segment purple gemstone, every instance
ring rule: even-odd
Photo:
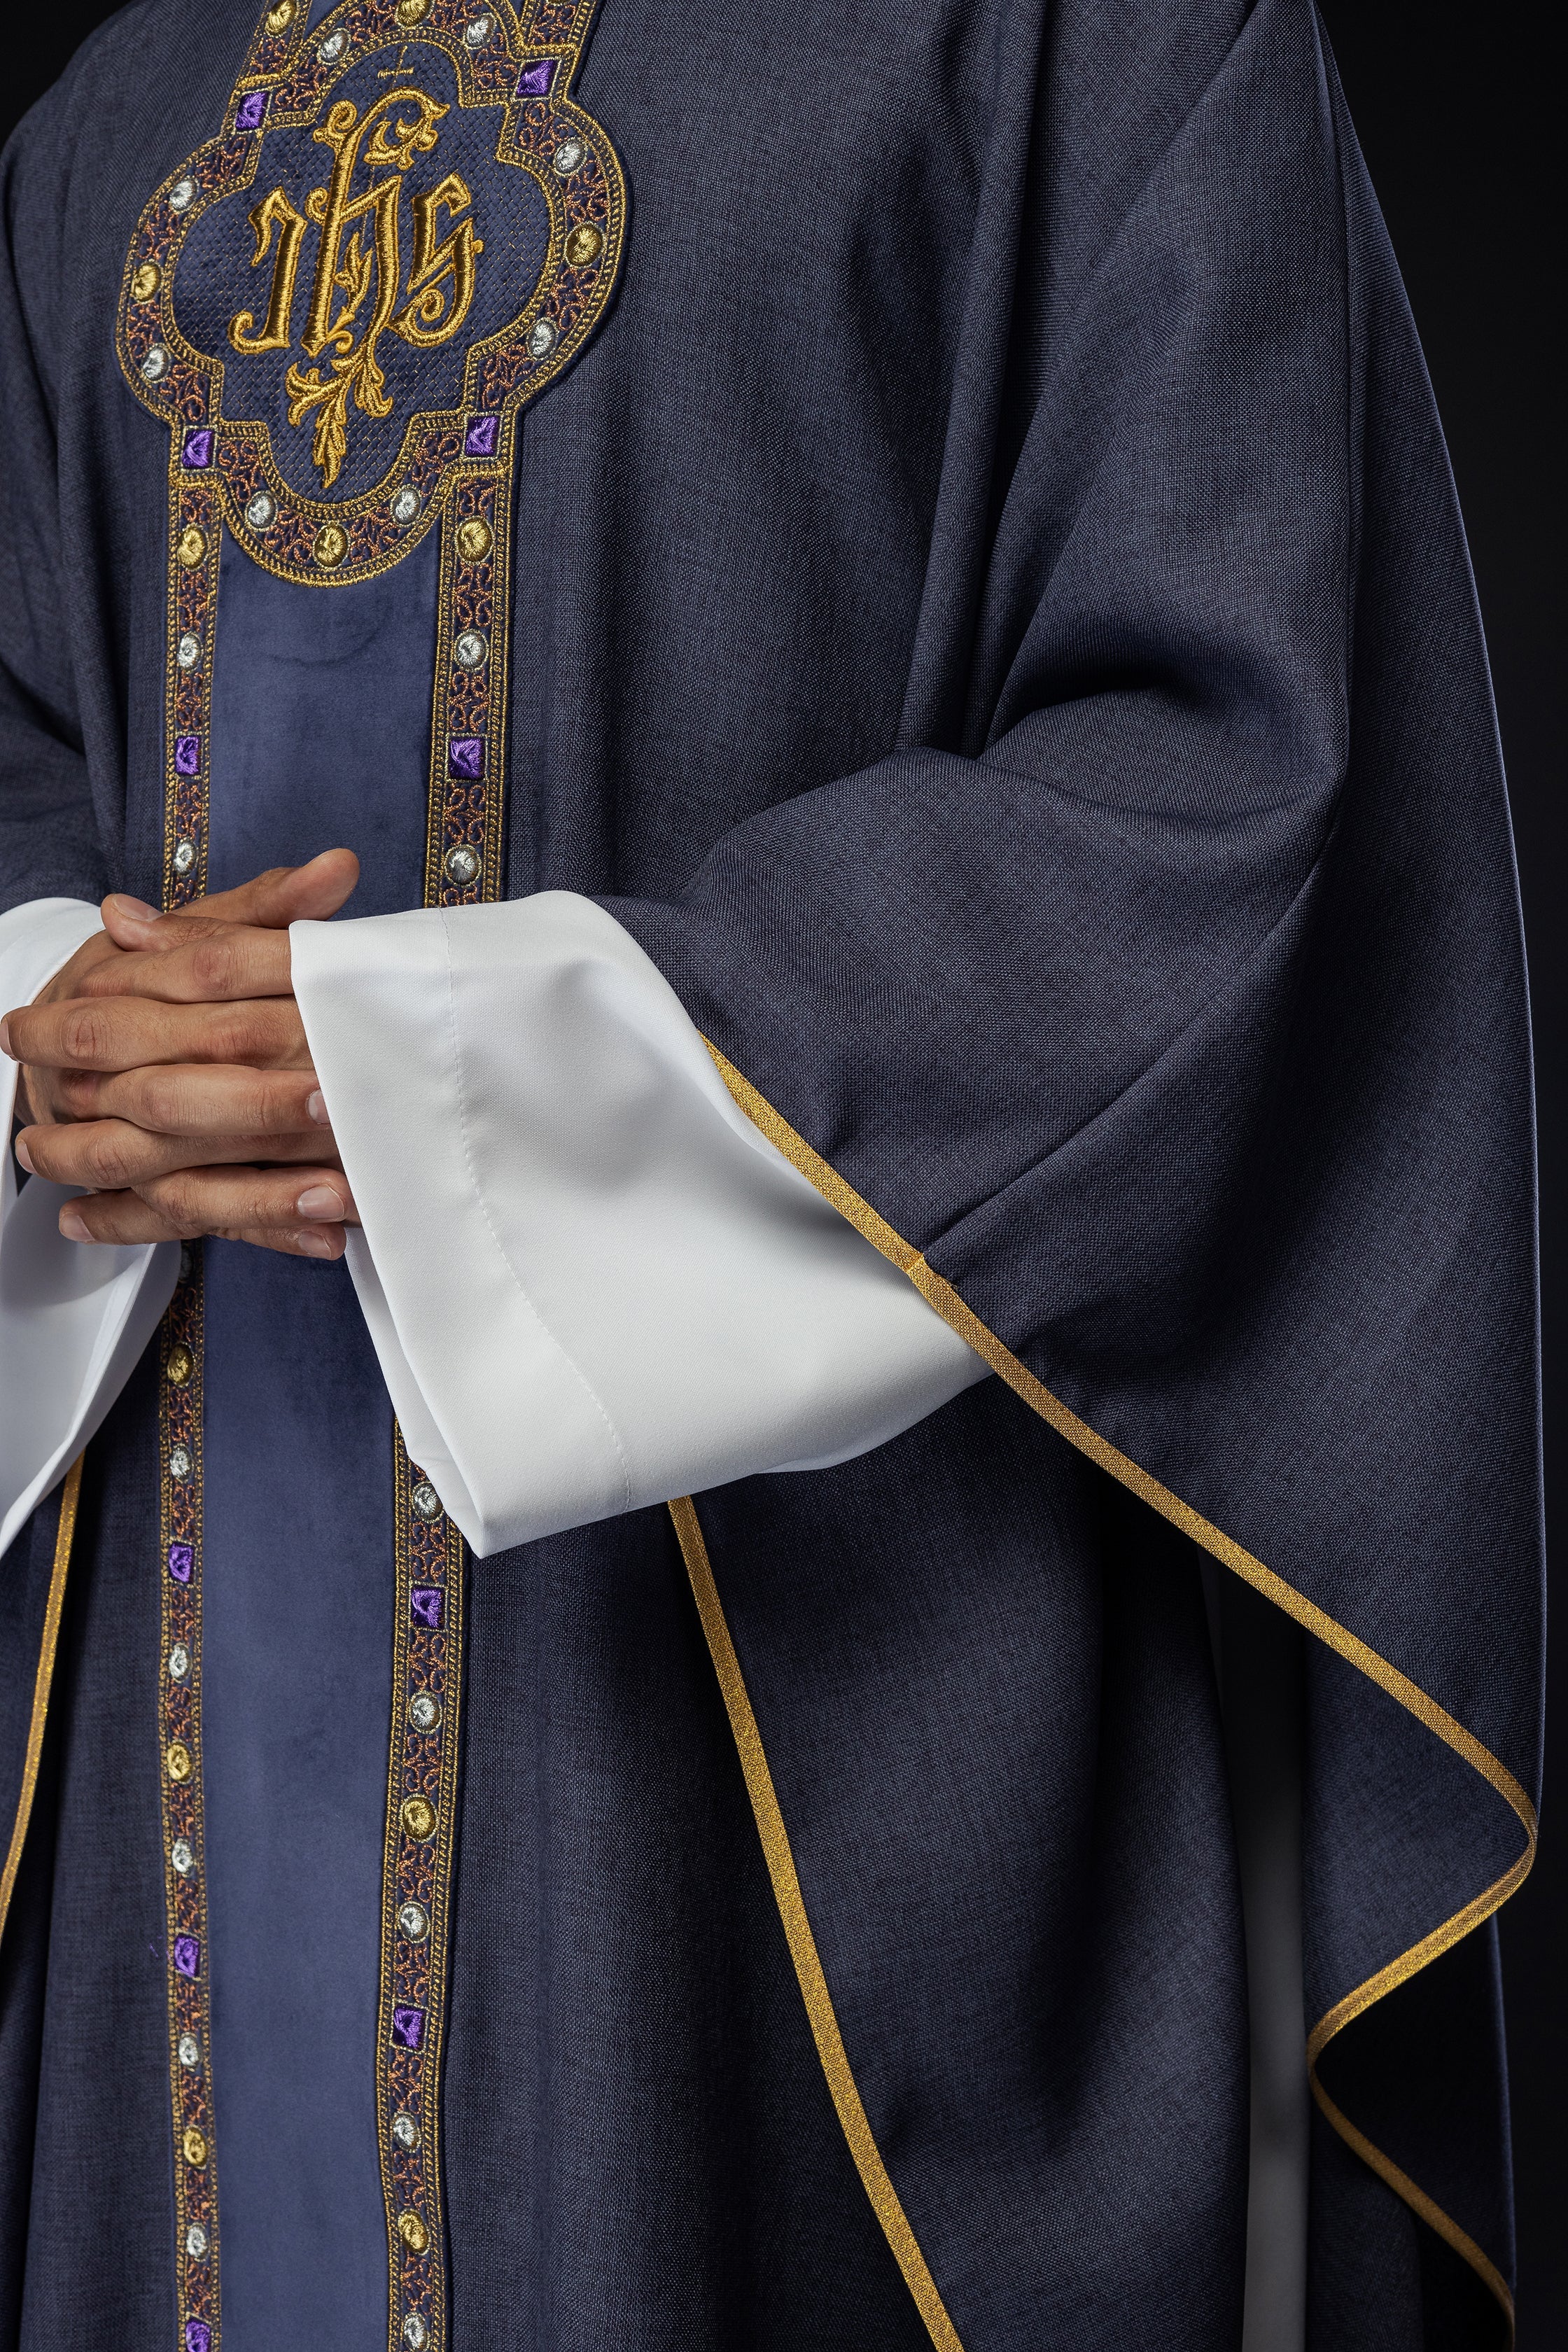
[[[499,433],[499,416],[493,414],[471,417],[465,436],[465,455],[475,457],[489,457],[495,454]]]
[[[194,1979],[199,1975],[201,1948],[198,1939],[186,1934],[175,1937],[173,1948],[174,1963],[177,1971],[186,1978]]]
[[[184,2332],[185,2352],[211,2352],[212,2335],[210,2326],[204,2321],[194,2319],[186,2322]]]
[[[188,469],[205,468],[211,465],[215,437],[214,429],[202,427],[188,429],[184,437],[182,446],[182,465]]]
[[[235,118],[236,129],[240,131],[249,131],[259,128],[266,114],[269,94],[264,90],[254,90],[241,100]]]
[[[484,771],[484,741],[478,738],[460,738],[449,740],[449,772],[454,778],[468,781],[477,781],[482,778]]]
[[[410,1593],[411,1613],[416,1622],[433,1630],[439,1628],[442,1622],[444,1593],[440,1588],[414,1588]]]
[[[190,1581],[194,1567],[194,1548],[188,1543],[174,1542],[168,1548],[168,1567],[171,1577],[184,1585]]]
[[[198,734],[176,737],[174,748],[174,766],[176,772],[184,777],[196,777],[201,772],[201,739]]]
[[[517,87],[517,96],[526,98],[542,98],[549,94],[557,68],[558,59],[546,58],[530,62],[523,67]]]
[[[417,2051],[422,2043],[426,2014],[421,2009],[398,2007],[393,2011],[393,2037],[395,2043],[413,2051]]]

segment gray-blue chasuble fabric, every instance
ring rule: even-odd
[[[1303,1627],[1303,1885],[1313,2121],[1308,2330],[1315,2352],[1391,2352],[1504,2342],[1513,2256],[1494,1911],[1529,1864],[1538,1777],[1540,1594],[1529,1049],[1511,851],[1479,632],[1450,481],[1415,336],[1319,30],[1306,0],[921,0],[827,8],[435,0],[137,0],[96,37],[6,150],[0,327],[0,875],[5,903],[122,887],[171,904],[346,841],[364,868],[353,914],[563,887],[602,898],[666,972],[753,1113],[1000,1372],[876,1453],[469,1561],[402,1446],[345,1272],[215,1243],[193,1250],[165,1327],[85,1459],[40,1769],[25,1761],[59,1498],[0,1564],[5,1802],[32,1801],[0,1962],[0,2344],[485,2352],[1234,2347],[1239,2340],[1247,2160],[1246,1986],[1232,1820],[1202,1575],[1215,1561]]]

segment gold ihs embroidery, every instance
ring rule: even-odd
[[[337,103],[314,138],[335,152],[331,180],[306,198],[306,214],[321,233],[302,344],[308,360],[329,354],[330,373],[294,363],[285,378],[291,425],[316,410],[312,458],[329,488],[347,455],[350,399],[369,417],[384,418],[393,411],[376,347],[388,328],[415,348],[434,349],[457,334],[471,306],[481,240],[475,235],[470,190],[457,171],[412,198],[413,258],[406,290],[403,286],[400,211],[405,177],[417,156],[434,150],[447,106],[407,85],[384,96],[361,117],[352,100]],[[247,354],[291,348],[297,278],[307,222],[279,185],[249,215],[256,243],[252,267],[264,262],[279,232],[267,317],[258,333],[251,310],[237,312],[227,330],[232,348]],[[362,168],[371,184],[355,192],[354,182]]]

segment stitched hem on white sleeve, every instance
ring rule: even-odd
[[[18,1192],[10,1144],[17,1072],[14,1060],[0,1058],[0,1555],[100,1424],[155,1329],[178,1276],[177,1244],[119,1248],[72,1244],[58,1233],[58,1208],[81,1190],[33,1178]],[[27,1004],[100,925],[96,907],[58,898],[30,902],[0,916],[0,1013]]]
[[[363,1232],[350,1237],[349,1266],[409,1448],[479,1554],[766,1470],[820,1467],[870,1450],[988,1374],[985,1364],[738,1110],[680,1002],[638,944],[594,901],[556,891],[509,903],[292,926],[293,984]]]

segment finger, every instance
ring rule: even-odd
[[[270,1170],[250,1166],[187,1168],[137,1183],[133,1189],[145,1202],[175,1223],[184,1239],[202,1233],[289,1227],[300,1223],[358,1223],[352,1192],[343,1171],[320,1165]]]
[[[141,901],[115,893],[103,902],[105,927],[117,938],[121,925],[127,927],[123,945],[144,947],[147,927],[194,918],[279,929],[297,919],[324,919],[341,908],[357,885],[360,863],[352,850],[336,848],[322,852],[301,866],[271,868],[235,888],[199,898],[175,915],[162,916]]]
[[[86,1195],[70,1202],[59,1213],[59,1228],[65,1238],[78,1242],[124,1245],[195,1238],[194,1234],[132,1191]],[[347,1244],[342,1223],[304,1223],[292,1226],[205,1226],[199,1229],[218,1238],[247,1242],[288,1255],[327,1260],[340,1258]]]
[[[313,1069],[259,1070],[248,1066],[156,1064],[107,1074],[71,1073],[62,1086],[71,1113],[78,1119],[121,1118],[152,1132],[184,1138],[262,1136],[295,1138],[318,1155],[324,1150],[323,1134],[331,1126]],[[257,1151],[251,1157],[276,1156]]]
[[[291,961],[288,931],[170,917],[142,927],[150,951],[120,958],[84,975],[77,992],[83,996],[138,995],[170,1002],[207,1003],[291,994]],[[134,927],[125,925],[127,940]]]
[[[320,1165],[320,1137],[255,1133],[233,1136],[159,1134],[122,1119],[102,1119],[52,1126],[33,1126],[18,1133],[14,1149],[26,1171],[52,1181],[102,1192],[132,1188],[175,1171],[221,1164],[292,1163]]]
[[[126,1071],[152,1064],[202,1062],[308,1068],[310,1058],[297,1009],[290,998],[250,1000],[237,1003],[169,1005],[135,998],[79,998],[58,1004],[31,1006],[7,1015],[8,1051],[24,1063],[63,1070]]]

